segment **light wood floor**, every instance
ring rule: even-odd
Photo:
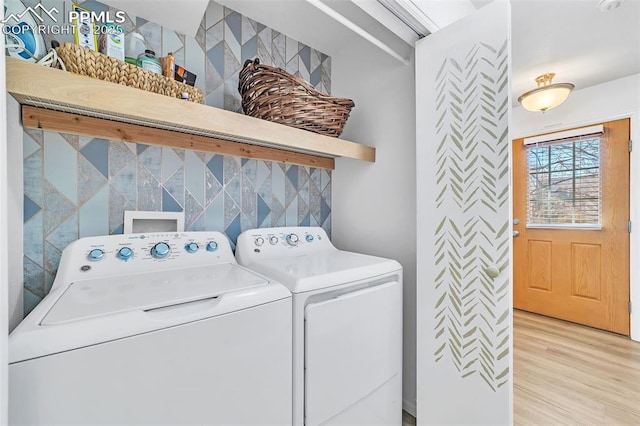
[[[626,337],[570,323],[520,311],[514,311],[514,423],[520,425],[640,425],[640,343],[632,341]]]
[[[530,425],[640,425],[640,343],[632,341],[626,337],[563,321],[516,310],[514,314],[514,423],[521,426]],[[415,419],[403,411],[403,426],[415,426]]]

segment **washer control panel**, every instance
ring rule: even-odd
[[[113,253],[117,259],[126,262],[133,260],[159,260],[170,259],[176,262],[182,255],[195,254],[200,252],[213,253],[219,249],[219,241],[223,241],[228,244],[226,237],[219,235],[201,235],[210,233],[192,233],[167,233],[135,234],[119,236],[94,237],[90,239],[98,241],[84,241],[90,245],[86,256],[89,261],[94,262],[107,261]]]
[[[238,260],[257,256],[262,257],[267,256],[271,257],[286,256],[297,254],[301,255],[310,252],[331,249],[335,250],[326,233],[321,227],[277,227],[275,228],[263,228],[246,231],[239,236],[236,248],[236,257]]]
[[[224,234],[217,232],[174,232],[166,233],[127,234],[82,238],[70,244],[63,252],[59,271],[69,271],[67,280],[94,278],[98,276],[112,276],[122,274],[140,273],[173,269],[211,265],[223,263],[236,263],[228,238]]]

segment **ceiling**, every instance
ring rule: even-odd
[[[150,8],[151,0],[136,1],[128,0],[100,0],[101,2],[118,9],[123,10],[135,16],[145,17],[148,20],[167,27],[184,34],[195,37],[200,24],[210,0],[179,0],[181,7],[176,7],[176,0],[153,0],[153,6]]]
[[[577,90],[638,73],[640,73],[640,0],[624,0],[618,9],[602,13],[597,7],[597,0],[567,0],[559,1],[537,0],[512,0],[512,65],[513,73],[512,84],[514,99],[523,93],[536,87],[535,77],[548,72],[556,72],[555,83],[567,82],[575,84]]]
[[[619,8],[603,13],[597,6],[599,0],[511,0],[512,16],[512,76],[513,99],[536,86],[534,77],[549,72],[557,73],[554,82],[569,82],[575,84],[577,90],[640,72],[640,0],[623,0]],[[216,0],[225,5],[332,56],[344,49],[346,44],[371,43],[406,65],[411,56],[413,40],[407,40],[407,33],[398,29],[398,23],[386,18],[374,17],[368,7],[380,7],[376,0]],[[491,2],[491,0],[413,0],[429,17],[435,26],[430,28],[432,32]],[[148,8],[146,19],[162,22],[175,18],[175,11],[170,8]],[[185,8],[201,14],[203,0],[182,0],[197,3],[199,7]],[[121,3],[133,3],[129,0],[106,0]],[[348,24],[336,17],[332,11],[345,18]],[[305,19],[291,19],[292,15]],[[407,0],[395,0],[400,3]]]

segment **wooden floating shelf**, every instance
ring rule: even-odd
[[[166,146],[317,167],[333,169],[336,156],[375,162],[375,148],[294,128],[220,109],[83,76],[6,57],[6,89],[23,107],[22,115],[24,127],[101,137],[116,140]]]

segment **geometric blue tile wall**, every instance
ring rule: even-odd
[[[56,272],[62,250],[71,242],[81,237],[122,233],[124,210],[167,211],[184,211],[186,230],[212,230],[225,232],[234,243],[240,231],[252,228],[289,225],[322,226],[330,233],[331,217],[331,174],[328,170],[179,149],[145,145],[36,130],[24,130],[24,248],[25,308],[32,309],[49,290]]]
[[[56,273],[62,250],[71,242],[80,237],[119,233],[123,232],[123,214],[124,210],[184,211],[186,230],[213,230],[225,232],[234,243],[238,233],[250,228],[288,225],[321,226],[330,234],[331,228],[331,174],[328,170],[193,151],[36,130],[25,129],[23,138],[24,160],[24,301],[25,315],[35,307],[49,291]],[[237,91],[238,73],[244,60],[258,56],[263,63],[279,66],[303,78],[325,93],[330,93],[331,58],[212,1],[195,38],[183,35],[140,18],[127,16],[127,31],[137,30],[144,35],[148,46],[161,53],[174,52],[178,64],[183,64],[198,75],[197,84],[206,94],[205,104],[240,112],[240,97]],[[108,10],[103,4],[91,0],[80,3],[94,11]]]

